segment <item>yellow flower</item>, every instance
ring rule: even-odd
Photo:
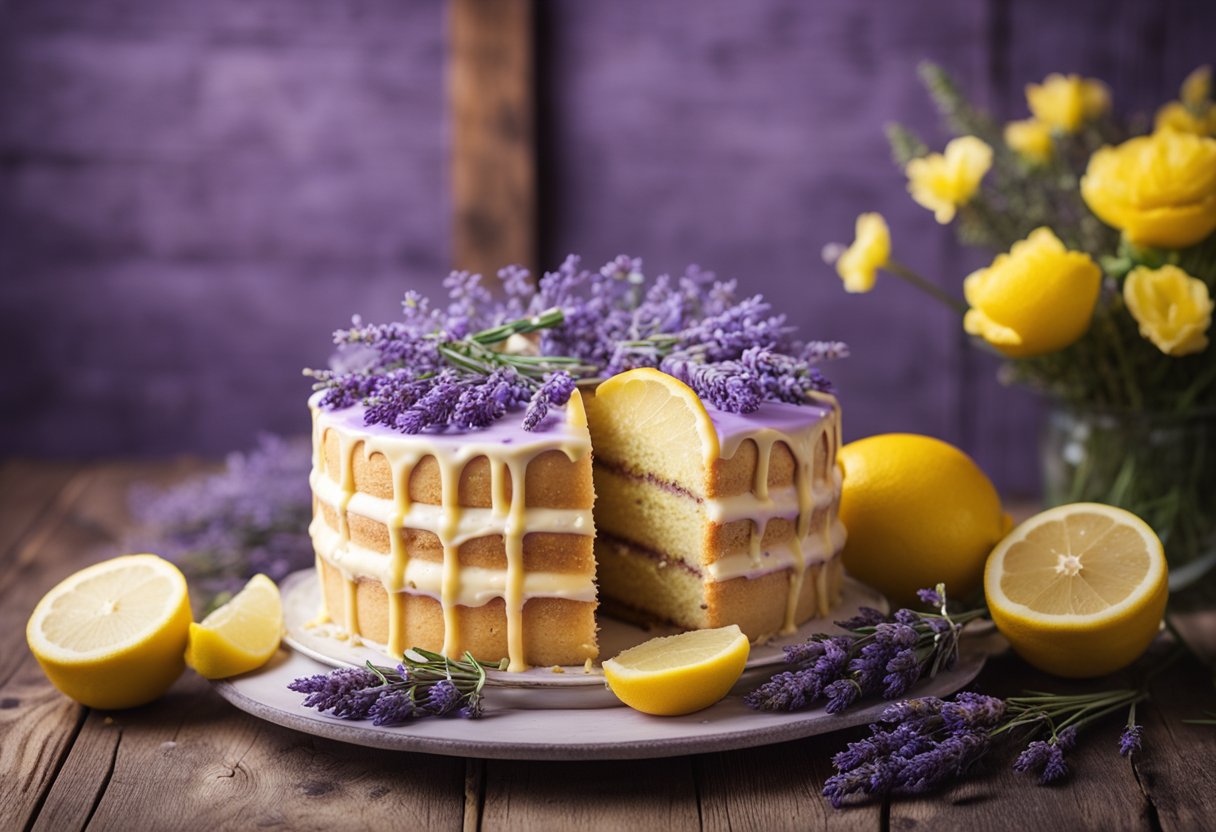
[[[1007,124],[1004,131],[1004,140],[1009,147],[1028,161],[1038,164],[1043,164],[1051,160],[1054,153],[1054,145],[1049,126],[1032,118],[1019,121],[1014,121]]]
[[[836,269],[843,281],[845,290],[851,293],[865,293],[873,289],[877,270],[886,264],[890,255],[890,237],[888,225],[880,213],[863,213],[856,220],[854,241],[836,262]]]
[[[1129,241],[1136,245],[1180,248],[1192,245],[1206,238],[1216,227],[1216,140],[1165,129],[1152,135],[1133,138],[1118,146],[1100,148],[1090,159],[1087,171],[1081,182],[1081,193],[1089,208],[1106,223],[1122,230]]]
[[[1172,356],[1180,356],[1204,351],[1208,344],[1206,333],[1210,326],[1214,305],[1205,283],[1172,264],[1154,270],[1144,266],[1137,267],[1127,276],[1123,290],[1123,296],[1128,309],[1139,325],[1140,333],[1165,353]]]
[[[946,224],[954,218],[957,207],[964,205],[974,196],[983,177],[991,167],[993,151],[985,142],[973,136],[964,136],[948,142],[943,154],[931,154],[910,161],[906,168],[911,196],[918,204],[934,212],[937,223]]]
[[[1007,356],[1017,358],[1040,355],[1060,350],[1076,341],[1088,328],[1098,296],[1101,280],[1101,271],[1089,256],[1081,252],[1067,250],[1050,229],[1043,227],[1034,231],[1024,240],[1014,244],[1009,253],[998,255],[989,267],[974,272],[964,281],[964,293],[970,308],[964,318],[964,328],[969,334],[979,335]]]
[[[1208,107],[1205,113],[1200,115],[1179,101],[1171,101],[1160,108],[1156,115],[1154,125],[1155,131],[1171,130],[1202,136],[1216,135],[1216,107]]]
[[[1055,129],[1068,133],[1076,132],[1084,122],[1104,114],[1110,107],[1110,97],[1108,89],[1102,82],[1073,75],[1050,74],[1042,84],[1030,84],[1025,88],[1028,106],[1035,118]]]
[[[1211,97],[1212,83],[1212,67],[1204,65],[1197,68],[1190,73],[1181,85],[1180,96],[1183,105],[1194,110],[1201,110],[1207,106]]]
[[[1155,122],[1155,131],[1170,129],[1202,136],[1216,135],[1216,109],[1211,103],[1212,69],[1207,66],[1201,66],[1192,72],[1183,82],[1180,93],[1181,101],[1170,101],[1157,111]]]

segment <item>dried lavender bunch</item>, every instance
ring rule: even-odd
[[[902,701],[886,707],[867,739],[851,743],[832,759],[837,772],[826,781],[822,792],[838,809],[855,796],[928,792],[952,779],[964,776],[995,744],[1016,734],[1029,743],[1012,764],[1015,771],[1037,775],[1039,784],[1053,783],[1068,775],[1067,753],[1075,747],[1080,730],[1118,710],[1129,709],[1128,726],[1121,737],[1119,751],[1125,756],[1139,750],[1141,729],[1135,722],[1135,704],[1148,696],[1143,690],[1121,689],[1071,696],[1036,692],[1004,699],[964,691],[947,700],[932,697]]]
[[[987,614],[985,608],[949,613],[944,584],[939,584],[933,589],[920,590],[919,597],[936,611],[926,613],[902,608],[889,617],[871,608],[863,608],[858,616],[836,624],[849,632],[843,635],[817,634],[804,643],[784,647],[786,662],[797,668],[777,674],[745,697],[745,703],[755,710],[795,712],[825,699],[827,713],[838,713],[865,696],[880,694],[889,700],[903,696],[921,677],[933,677],[941,669],[951,667],[957,658],[959,636],[965,623]]]
[[[341,668],[327,673],[296,679],[288,685],[289,690],[306,694],[303,705],[348,720],[370,720],[376,726],[400,724],[420,717],[456,715],[465,718],[479,718],[482,712],[482,690],[486,681],[485,667],[467,652],[462,662],[419,648],[411,648],[395,668],[378,666],[368,662],[364,668]]]
[[[307,440],[292,440],[262,434],[252,452],[229,454],[223,472],[191,479],[164,490],[138,483],[129,494],[129,508],[138,525],[121,543],[123,551],[154,551],[177,564],[189,578],[193,599],[206,610],[225,600],[252,576],[261,572],[277,582],[292,572],[312,565],[314,553],[306,531],[311,513],[311,494],[307,480],[312,456]]]
[[[713,406],[734,412],[752,412],[767,400],[802,403],[810,392],[831,392],[831,385],[815,364],[847,355],[847,346],[836,342],[799,343],[791,338],[790,328],[761,296],[738,299],[735,281],[722,281],[692,265],[678,279],[665,274],[647,282],[639,259],[621,255],[597,271],[585,270],[573,255],[533,286],[525,269],[510,266],[497,274],[505,300],[496,300],[479,276],[456,271],[444,281],[450,301],[445,309],[436,308],[414,291],[405,296],[402,321],[367,326],[356,316],[350,328],[334,333],[340,353],[331,368],[304,370],[324,392],[319,405],[330,410],[365,404],[367,424],[381,424],[406,433],[449,427],[479,429],[522,407],[524,428],[539,429],[551,407],[565,405],[577,381],[593,382],[635,367],[655,367],[682,379]]]

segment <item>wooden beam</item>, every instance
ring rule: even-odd
[[[454,265],[458,268],[493,276],[501,266],[518,263],[535,270],[537,193],[532,0],[449,0],[450,59],[449,78],[453,128],[452,173],[454,219]]]

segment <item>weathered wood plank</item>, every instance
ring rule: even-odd
[[[492,277],[503,265],[517,263],[536,269],[536,213],[535,110],[533,86],[533,9],[531,0],[453,0],[449,4],[451,49],[450,96],[453,119],[452,163],[454,266]]]
[[[91,711],[46,801],[34,829],[196,829],[277,828],[323,830],[351,828],[452,829],[460,827],[464,810],[464,761],[372,750],[321,739],[272,725],[239,712],[218,697],[204,680],[187,672],[166,696],[146,707],[112,714]]]
[[[1141,791],[1130,762],[1118,754],[1119,719],[1113,716],[1110,721],[1087,730],[1077,748],[1067,756],[1072,774],[1055,786],[1039,786],[1032,777],[1014,772],[1010,766],[1020,746],[1011,744],[998,747],[974,775],[923,798],[893,798],[890,807],[890,828],[894,830],[961,828],[983,832],[987,830],[1012,830],[1074,828],[1151,830],[1152,807]],[[974,686],[982,692],[1006,696],[1028,688],[1068,693],[1095,689],[1093,683],[1070,683],[1032,670],[1011,654],[993,660]]]
[[[860,738],[865,732],[853,730],[770,747],[707,755],[696,758],[694,765],[702,813],[703,829],[710,830],[763,829],[768,830],[873,830],[881,828],[881,807],[879,803],[846,811],[834,810],[821,794],[822,784],[834,771],[830,763],[831,755],[843,748],[846,742]]]
[[[663,760],[609,761],[570,763],[486,761],[485,795],[480,827],[488,832],[507,830],[531,831],[584,829],[628,831],[652,829],[676,832],[701,829],[696,787],[690,758],[675,758]]]
[[[1154,809],[1161,829],[1170,832],[1206,828],[1212,824],[1213,800],[1216,795],[1216,772],[1211,764],[1216,752],[1216,726],[1187,724],[1183,719],[1201,719],[1216,711],[1216,677],[1211,667],[1205,668],[1197,662],[1187,660],[1172,668],[1155,681],[1150,688],[1152,699],[1138,716],[1144,726],[1143,751],[1133,756],[1133,765],[1140,785]]]
[[[51,463],[27,460],[9,460],[0,467],[0,563],[5,563],[15,555],[14,549],[39,518],[50,508],[55,498],[81,466],[70,463]]]

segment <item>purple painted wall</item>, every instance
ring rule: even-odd
[[[324,361],[328,332],[355,312],[388,319],[407,285],[435,287],[450,263],[444,4],[388,0],[0,0],[0,452],[56,455],[214,453],[249,444],[258,429],[294,432],[304,428],[302,365]],[[1011,491],[1033,489],[1036,407],[1024,393],[997,388],[991,362],[970,351],[950,316],[902,285],[886,280],[872,296],[846,296],[818,255],[824,242],[847,239],[859,210],[881,210],[889,216],[899,255],[953,288],[977,261],[906,197],[882,136],[886,121],[905,120],[942,143],[913,69],[924,56],[942,62],[1002,117],[1022,117],[1021,85],[1058,69],[1106,77],[1122,110],[1149,109],[1210,53],[1216,5],[1197,0],[1048,2],[1041,0],[828,1],[621,0],[611,3],[540,0],[542,260],[551,267],[569,250],[598,262],[626,249],[645,258],[649,269],[679,269],[690,259],[768,293],[808,335],[851,341],[855,357],[833,371],[844,392],[847,435],[915,429],[961,442]]]

